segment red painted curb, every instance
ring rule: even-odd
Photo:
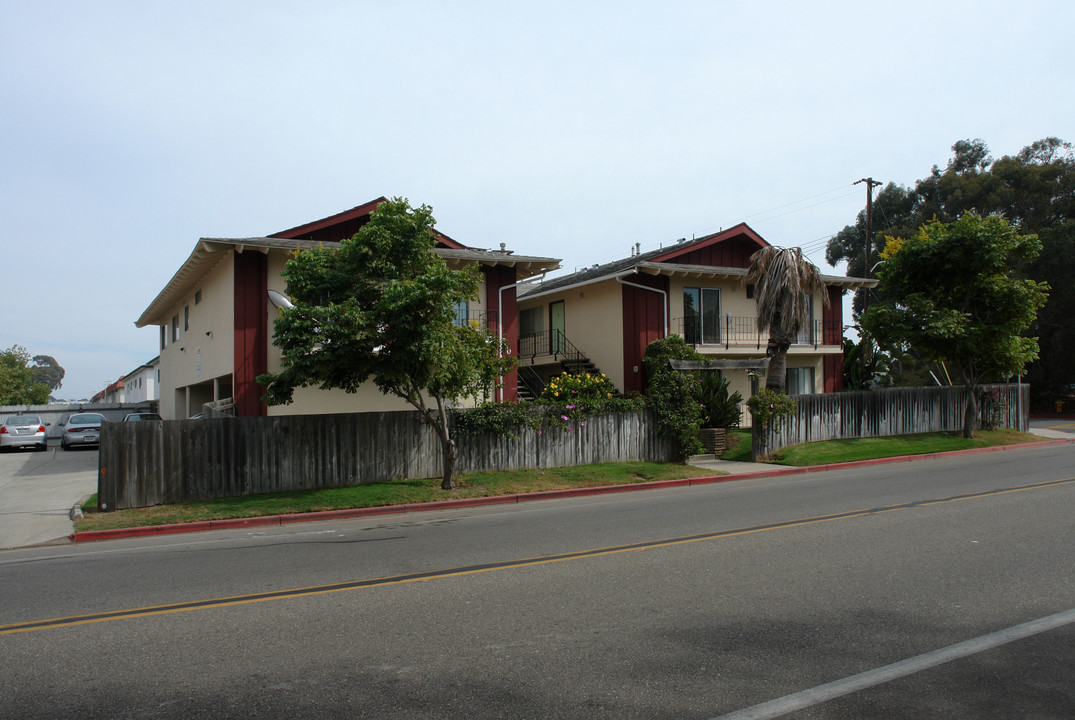
[[[73,543],[167,534],[174,534],[214,529],[228,529],[344,519],[425,511],[466,508],[560,498],[580,497],[624,492],[688,486],[844,469],[949,456],[1068,444],[1075,440],[1056,439],[1039,442],[874,459],[805,467],[786,467],[723,475],[655,481],[640,483],[553,490],[531,493],[384,506],[245,518],[237,518],[119,529],[77,532],[67,536]]]

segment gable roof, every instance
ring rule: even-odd
[[[189,257],[136,321],[136,328],[158,323],[166,312],[190,292],[230,252],[256,252],[267,253],[272,250],[294,251],[318,247],[340,248],[340,242],[272,237],[271,238],[201,238]],[[454,248],[436,247],[431,250],[445,259],[450,268],[458,268],[473,262],[488,267],[514,267],[519,281],[559,268],[560,261],[555,258],[517,255],[507,250],[493,251],[471,248]]]
[[[343,239],[352,237],[362,226],[369,222],[371,213],[382,203],[388,200],[382,196],[345,211],[286,230],[271,234],[267,237],[274,238],[301,239],[328,242],[337,242]],[[467,247],[437,230],[434,230],[438,243],[446,248],[461,249]]]
[[[519,297],[523,299],[540,297],[557,291],[601,282],[633,274],[659,275],[713,279],[744,278],[747,268],[730,265],[716,265],[698,262],[698,258],[714,254],[715,246],[731,242],[738,244],[741,249],[759,249],[770,245],[744,222],[736,226],[689,241],[682,241],[670,247],[661,248],[589,268],[535,285],[520,286]],[[849,289],[874,286],[878,281],[871,279],[822,275],[825,285]],[[696,262],[671,262],[675,260],[686,260],[692,255]]]
[[[662,262],[681,257],[687,253],[713,246],[731,239],[741,237],[758,244],[759,249],[769,244],[743,222],[733,227],[689,241],[682,241],[670,247],[663,247],[604,264],[596,265],[574,273],[549,280],[538,285],[533,285],[521,290],[520,297],[534,297],[565,288],[599,282],[630,272],[643,265]]]

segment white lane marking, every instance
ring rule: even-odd
[[[795,693],[718,717],[711,720],[769,720],[896,679],[910,675],[932,667],[1038,634],[1075,622],[1075,608],[982,636],[829,683]]]

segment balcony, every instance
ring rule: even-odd
[[[680,334],[688,345],[731,348],[753,348],[761,351],[768,343],[768,333],[759,333],[757,329],[757,321],[755,317],[735,317],[728,315],[718,322],[702,323],[697,316],[673,318],[672,332]],[[799,332],[794,346],[811,346],[815,349],[821,346],[842,346],[842,326],[838,323],[813,320],[808,327]]]
[[[496,310],[482,311],[469,310],[460,308],[455,311],[454,325],[462,327],[472,327],[478,329],[484,329],[494,335],[498,333],[498,315]]]

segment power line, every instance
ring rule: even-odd
[[[851,184],[846,185],[842,185],[827,191],[798,200],[787,203],[770,209],[764,210],[742,218],[744,221],[758,215],[762,215],[810,200],[821,197],[845,188],[854,186]],[[832,198],[836,200],[841,198]]]

